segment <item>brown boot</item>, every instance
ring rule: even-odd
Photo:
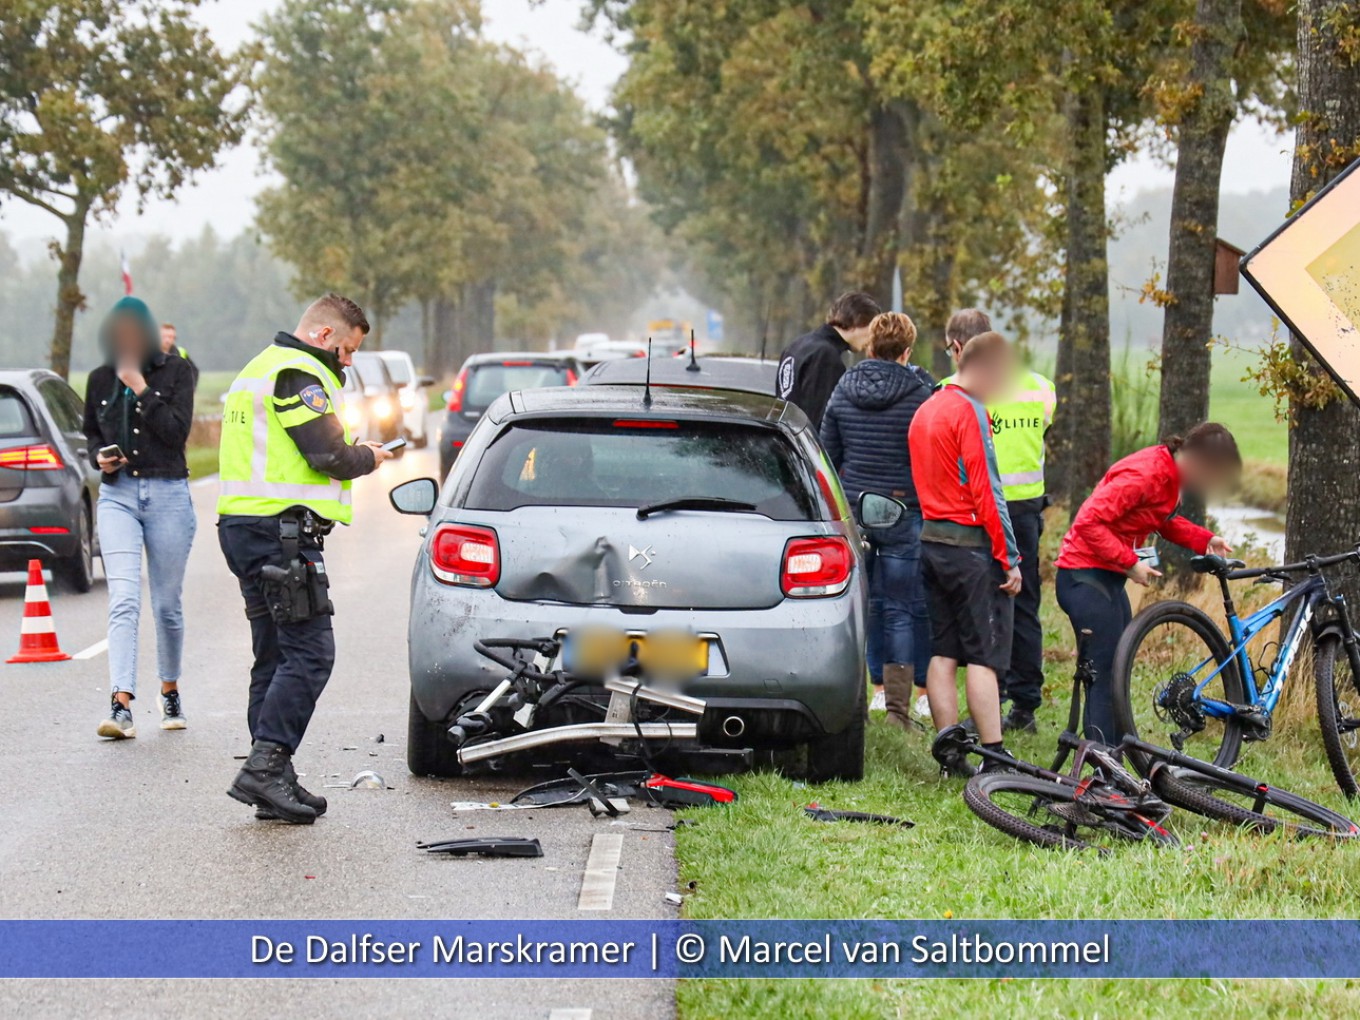
[[[911,730],[913,726],[910,713],[915,690],[914,685],[914,666],[910,665],[889,663],[883,666],[883,677],[887,717],[887,721],[904,730]]]

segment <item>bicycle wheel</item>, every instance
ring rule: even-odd
[[[1266,833],[1282,829],[1296,836],[1356,837],[1360,830],[1350,819],[1302,797],[1263,784],[1255,785],[1245,777],[1234,775],[1232,780],[1188,769],[1162,765],[1153,767],[1151,779],[1155,793],[1168,803],[1207,817]]]
[[[1205,715],[1200,707],[1200,697],[1240,704],[1245,700],[1239,667],[1221,631],[1206,613],[1184,602],[1168,601],[1154,604],[1138,614],[1121,637],[1115,656],[1112,683],[1116,718],[1122,732],[1154,743],[1171,744],[1173,735],[1185,732],[1181,748],[1188,754],[1226,768],[1237,760],[1242,742],[1241,726],[1235,717],[1218,718]],[[1150,763],[1144,754],[1130,754],[1135,766],[1145,774]],[[1194,691],[1204,684],[1198,699]]]
[[[1339,635],[1327,634],[1318,640],[1315,651],[1315,676],[1318,716],[1328,760],[1338,785],[1348,798],[1355,798],[1360,791],[1356,776],[1360,771],[1360,683],[1354,673]]]
[[[1017,839],[1040,846],[1074,850],[1097,849],[1104,853],[1108,849],[1089,840],[1107,841],[1110,835],[1126,839],[1132,838],[1085,809],[1077,800],[1077,787],[1017,773],[983,773],[970,778],[964,789],[964,802],[984,822]],[[1175,844],[1175,838],[1159,825],[1148,821],[1147,836],[1157,842]]]

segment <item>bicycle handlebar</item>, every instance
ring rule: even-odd
[[[1312,557],[1300,562],[1269,567],[1234,570],[1223,575],[1226,580],[1242,580],[1265,577],[1271,577],[1305,573],[1314,573],[1320,570],[1348,562],[1360,562],[1360,546],[1347,552],[1325,557]]]

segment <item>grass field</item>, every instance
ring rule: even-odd
[[[904,734],[875,717],[869,729],[868,775],[862,783],[809,787],[768,772],[731,779],[742,798],[730,808],[693,810],[676,834],[682,886],[693,883],[683,909],[692,918],[1326,918],[1355,916],[1353,891],[1360,883],[1360,847],[1247,834],[1178,810],[1170,825],[1184,843],[1178,851],[1130,844],[1105,859],[1027,847],[984,825],[963,805],[960,782],[939,778],[925,731]],[[817,1016],[870,1017],[988,1015],[1026,1017],[1104,1016],[1193,1017],[1339,1015],[1360,1009],[1360,983],[1182,981],[1178,982],[1018,981],[697,981],[681,983],[679,998],[682,1018]],[[1311,708],[1312,687],[1309,663],[1297,665],[1271,741],[1247,745],[1242,770],[1351,814],[1328,769]],[[1066,717],[1072,667],[1069,624],[1053,602],[1050,582],[1043,611],[1049,662],[1040,733],[1008,742],[1019,756],[1048,764]],[[807,819],[800,809],[814,799],[827,807],[894,814],[917,823],[908,831]],[[1269,594],[1259,587],[1243,593],[1245,609]],[[1205,591],[1195,599],[1210,608],[1215,597]]]
[[[1288,456],[1288,432],[1286,424],[1275,420],[1273,398],[1260,394],[1258,385],[1242,378],[1253,363],[1255,357],[1248,351],[1215,347],[1214,352],[1210,409],[1211,417],[1227,425],[1234,435],[1245,460],[1284,465]]]

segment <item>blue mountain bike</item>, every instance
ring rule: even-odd
[[[1140,612],[1125,631],[1117,648],[1112,679],[1116,717],[1123,733],[1170,745],[1223,768],[1231,768],[1240,755],[1242,742],[1266,740],[1271,734],[1273,716],[1296,657],[1311,637],[1318,715],[1330,766],[1341,789],[1349,797],[1360,795],[1360,650],[1343,595],[1332,591],[1324,571],[1341,565],[1360,563],[1359,548],[1339,555],[1309,558],[1299,563],[1249,570],[1239,561],[1209,555],[1192,559],[1192,570],[1214,576],[1221,586],[1228,635],[1199,608],[1181,601],[1158,602]],[[1288,590],[1248,617],[1237,616],[1229,582],[1290,583]],[[1282,633],[1274,626],[1289,616]]]

